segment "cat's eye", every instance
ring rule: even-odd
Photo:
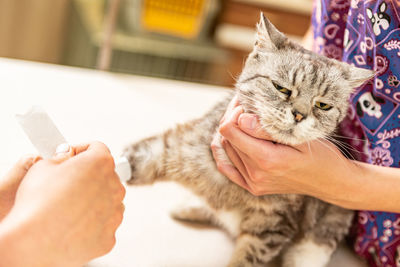
[[[316,107],[322,110],[325,110],[326,111],[331,109],[333,107],[330,105],[322,102],[318,102],[318,100],[315,104]]]
[[[277,84],[273,83],[276,89],[280,92],[286,95],[290,96],[292,92],[292,91]]]

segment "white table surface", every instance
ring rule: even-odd
[[[114,74],[96,71],[0,58],[0,149],[0,177],[23,154],[36,152],[15,120],[14,115],[25,111],[32,105],[41,105],[50,115],[70,143],[97,140],[106,143],[115,155],[119,154],[124,145],[168,128],[176,123],[200,116],[227,92],[224,88],[190,83],[128,75]],[[117,244],[110,253],[89,263],[89,267],[154,267],[169,266],[177,267],[186,266],[217,267],[226,265],[233,250],[233,242],[225,233],[217,229],[202,229],[189,227],[173,221],[168,214],[171,209],[180,203],[192,200],[191,194],[175,184],[169,183],[159,183],[154,186],[136,187],[127,187],[125,219],[117,232]],[[341,249],[334,257],[331,267],[336,266],[346,267],[363,266],[347,249]]]

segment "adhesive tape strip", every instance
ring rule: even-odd
[[[59,145],[67,142],[46,112],[41,107],[37,106],[33,106],[25,114],[15,115],[18,121],[25,133],[43,158],[49,158],[53,156],[58,146]]]
[[[27,136],[43,158],[51,158],[55,153],[57,148],[60,144],[67,143],[66,139],[63,136],[49,116],[43,108],[39,106],[33,106],[24,114],[18,115],[17,113],[16,118]],[[120,158],[115,159],[115,171],[119,176],[121,181],[128,181],[131,176],[131,168],[129,162],[124,156]]]

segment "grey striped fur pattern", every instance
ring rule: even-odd
[[[159,135],[151,137],[129,146],[125,150],[124,155],[129,159],[132,169],[131,185],[142,185],[164,180],[175,181],[190,189],[204,201],[204,207],[182,207],[171,215],[176,219],[217,225],[226,230],[236,241],[236,247],[228,266],[264,266],[277,256],[281,256],[281,265],[287,267],[317,267],[326,265],[337,245],[348,232],[354,212],[321,201],[311,197],[291,194],[281,195],[255,196],[230,181],[218,171],[210,149],[210,144],[228,104],[232,98],[231,94],[201,118],[179,125]],[[257,114],[264,129],[277,141],[284,144],[294,145],[329,136],[334,132],[338,124],[344,117],[348,108],[348,99],[352,90],[373,76],[373,72],[357,68],[313,53],[290,41],[281,33],[262,15],[257,28],[257,41],[247,60],[236,85],[236,92],[245,111]],[[327,104],[331,107],[325,110],[315,107],[316,100]],[[224,150],[218,152],[226,157]],[[291,91],[280,90],[286,88]]]

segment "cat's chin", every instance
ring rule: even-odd
[[[293,129],[286,130],[276,129],[277,128],[273,129],[266,130],[272,138],[274,142],[286,145],[293,146],[299,145],[303,143],[313,140],[309,137],[311,136],[303,137],[299,137]]]
[[[281,144],[292,146],[299,145],[302,143],[306,142],[308,140],[299,140],[292,135],[279,134],[275,137],[273,137],[274,141]]]

